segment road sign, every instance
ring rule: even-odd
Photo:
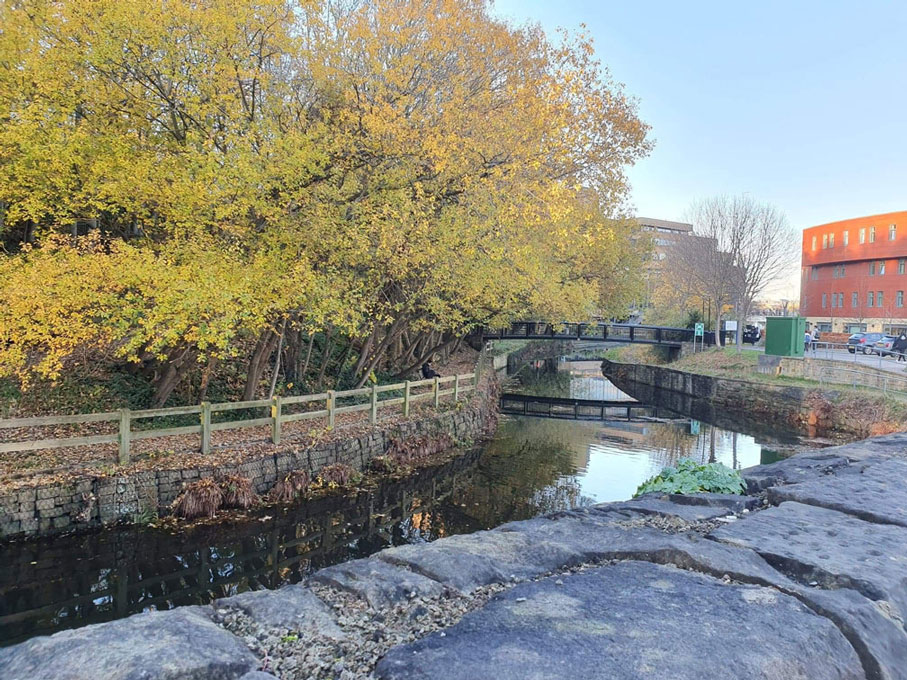
[[[704,323],[696,323],[694,330],[694,337],[704,337]]]

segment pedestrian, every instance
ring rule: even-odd
[[[812,349],[814,353],[816,352],[819,339],[820,335],[818,328],[817,327],[813,329],[812,336]]]
[[[907,362],[907,338],[907,334],[901,332],[893,344],[892,349],[896,354],[898,363],[903,360]]]
[[[424,379],[429,379],[437,377],[441,377],[439,373],[432,369],[429,362],[424,362],[421,368],[421,372]]]
[[[808,352],[810,348],[812,341],[812,337],[808,329],[805,333],[804,342],[804,353]]]

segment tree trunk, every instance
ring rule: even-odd
[[[305,361],[298,374],[298,379],[300,383],[305,380],[310,362],[314,343],[314,333],[310,333],[308,340],[308,344]]]
[[[379,325],[376,323],[368,337],[361,347],[359,356],[353,372],[354,377],[359,376],[369,358],[371,350],[378,333]]]
[[[436,352],[445,349],[457,341],[457,338],[450,338],[450,339],[443,341],[439,344],[433,346],[411,365],[394,376],[400,378],[404,377],[420,366]]]
[[[374,352],[372,356],[354,389],[358,389],[362,387],[368,379],[368,377],[377,365],[380,360],[385,354],[388,348],[398,334],[402,331],[401,327],[404,322],[403,316],[394,321],[385,337]]]
[[[284,319],[281,326],[276,354],[275,363],[271,379],[269,391],[268,395],[268,399],[272,399],[274,395],[281,365],[281,358],[283,347],[286,328],[286,319]]]
[[[325,374],[330,356],[333,349],[333,328],[329,327],[326,334],[325,340],[325,344],[322,357],[322,361],[316,383],[316,390],[321,387]]]
[[[205,401],[206,399],[211,377],[218,361],[216,357],[209,357],[208,363],[202,373],[199,392],[199,403]]]
[[[243,401],[253,400],[256,393],[262,377],[264,369],[278,339],[278,335],[272,329],[268,328],[261,333],[248,365],[246,381],[243,393]]]
[[[155,389],[152,401],[152,408],[162,408],[180,381],[184,378],[192,364],[195,354],[194,347],[188,346],[174,351],[164,364],[163,371],[156,374],[153,382]]]

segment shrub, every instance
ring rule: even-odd
[[[310,486],[310,476],[307,470],[294,470],[289,473],[282,479],[278,481],[268,494],[269,500],[281,503],[288,503],[294,500],[300,493],[305,491]]]
[[[443,432],[435,435],[425,435],[391,440],[385,457],[398,466],[410,466],[455,446],[454,442],[449,432]]]
[[[223,492],[224,496],[223,502],[225,507],[247,509],[254,505],[258,500],[257,496],[252,488],[251,481],[241,476],[235,475],[227,475],[219,480],[219,484]]]
[[[369,471],[379,474],[393,474],[399,471],[399,465],[389,456],[383,455],[385,456],[378,456],[370,460],[368,466]]]
[[[224,491],[213,478],[203,478],[186,486],[170,507],[175,515],[188,519],[205,516],[214,517],[217,510],[222,507],[224,500]]]
[[[325,486],[346,486],[354,476],[355,472],[351,466],[341,463],[338,463],[326,466],[321,470],[319,476]]]
[[[676,467],[665,467],[660,473],[641,484],[635,492],[634,497],[644,494],[656,492],[661,493],[690,494],[701,492],[743,494],[747,486],[738,472],[720,463],[698,464],[694,459],[681,459]]]

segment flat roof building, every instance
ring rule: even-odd
[[[897,332],[907,329],[907,309],[904,304],[907,287],[907,210],[856,218],[809,227],[803,230],[800,307],[800,314],[821,331],[844,332]]]

